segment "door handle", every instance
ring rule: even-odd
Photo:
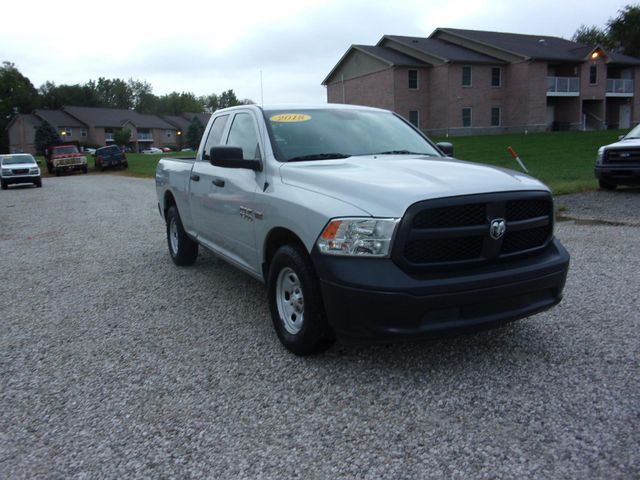
[[[222,179],[218,178],[214,178],[212,181],[213,184],[218,187],[224,187],[225,185],[225,181]]]
[[[196,174],[191,174],[190,178],[191,178],[192,181],[198,181],[200,180],[200,176]]]

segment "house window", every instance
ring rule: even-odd
[[[492,107],[491,112],[491,126],[500,126],[501,124],[501,109],[498,107]]]
[[[166,137],[168,138],[172,138],[173,136],[173,130],[168,129],[166,130],[165,131]]]
[[[411,110],[413,111],[409,111],[409,122],[414,126],[419,129],[419,111],[415,110]]]
[[[408,88],[411,89],[418,89],[418,71],[416,70],[408,70]]]
[[[462,69],[462,86],[467,87],[471,87],[472,85],[472,67],[470,66],[463,66]]]
[[[472,121],[472,108],[470,107],[466,107],[462,109],[462,126],[465,127],[471,127]]]
[[[491,86],[496,87],[500,87],[501,85],[501,68],[499,67],[492,67],[491,74]]]
[[[72,129],[69,127],[61,127],[60,130],[60,135],[62,138],[63,139],[71,137],[72,133]]]
[[[591,85],[593,85],[597,84],[597,65],[591,65],[590,67],[589,76],[589,80]]]
[[[87,137],[87,129],[85,128],[81,128],[81,136],[83,137]]]

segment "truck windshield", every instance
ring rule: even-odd
[[[1,162],[3,166],[4,165],[29,164],[36,164],[35,158],[28,154],[24,155],[14,155],[3,158]]]
[[[72,145],[70,146],[54,147],[53,152],[53,153],[57,155],[64,154],[70,154],[79,153],[79,152],[76,146]]]
[[[441,155],[427,140],[399,118],[390,112],[352,109],[318,109],[266,110],[265,114],[270,124],[275,142],[277,158],[281,161],[297,161],[345,158],[350,156],[373,155],[392,155],[415,154],[440,157]]]

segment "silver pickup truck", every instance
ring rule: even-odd
[[[542,183],[522,173],[451,159],[437,146],[395,113],[379,109],[341,105],[265,108],[249,105],[215,111],[207,126],[195,159],[162,158],[157,166],[156,179],[159,211],[166,224],[169,253],[177,266],[195,263],[199,244],[266,284],[274,328],[285,347],[299,355],[321,352],[335,341],[382,341],[419,338],[446,332],[493,326],[546,310],[561,301],[570,256],[553,235],[554,213],[551,193]]]

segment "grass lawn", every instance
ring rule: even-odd
[[[595,189],[597,185],[593,170],[597,150],[600,146],[614,142],[622,134],[627,132],[622,130],[607,130],[591,132],[558,132],[538,134],[496,135],[442,138],[434,136],[433,141],[448,141],[453,143],[456,158],[490,164],[520,171],[520,167],[507,151],[508,146],[513,147],[528,168],[530,174],[546,183],[553,191],[555,195]],[[124,175],[154,178],[157,162],[162,156],[185,157],[193,156],[196,152],[171,152],[173,153],[152,155],[127,153],[129,167],[126,171],[116,170],[115,173]],[[89,173],[94,173],[94,158],[88,155]],[[41,166],[45,166],[43,158],[39,157],[42,161]],[[47,168],[42,168],[45,177]],[[109,170],[104,173],[114,173]]]
[[[521,134],[513,135],[434,138],[433,141],[450,141],[454,146],[455,157],[460,159],[481,162],[520,171],[520,167],[507,150],[508,145],[513,147],[529,170],[529,174],[543,181],[557,194],[570,193],[598,188],[593,172],[597,150],[601,146],[616,141],[618,136],[628,132],[621,130],[607,130],[590,132],[557,132],[525,135]]]

